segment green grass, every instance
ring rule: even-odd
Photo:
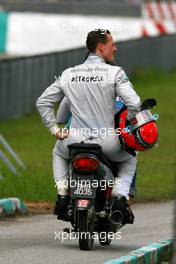
[[[144,72],[146,71],[140,71],[133,77],[133,83],[135,84],[135,88],[142,99],[149,98],[156,98],[158,103],[156,108],[151,111],[159,114],[159,119],[157,123],[159,128],[159,138],[157,146],[153,149],[147,152],[143,153],[139,153],[139,162],[138,175],[137,182],[138,190],[137,201],[147,201],[162,200],[167,199],[174,198],[176,190],[175,171],[176,166],[175,161],[175,150],[176,146],[175,142],[175,133],[176,121],[175,117],[176,95],[175,86],[176,88],[176,72],[169,73],[165,73],[156,71]]]
[[[156,201],[174,198],[175,189],[175,133],[174,128],[176,124],[175,115],[175,109],[176,101],[175,96],[176,73],[165,73],[154,71],[147,72],[145,71],[138,71],[132,79],[133,84],[142,99],[154,97],[158,102],[158,106],[152,111],[158,113],[160,117],[158,121],[159,131],[159,137],[158,146],[145,153],[139,153],[139,161],[137,181],[138,194],[137,195],[137,201]],[[52,150],[55,140],[49,133],[47,129],[43,125],[37,112],[17,120],[4,121],[0,123],[0,131],[8,141],[13,148],[23,160],[27,167],[27,171],[21,171],[21,175],[17,177],[11,174],[0,160],[0,171],[4,174],[4,179],[0,181],[0,197],[4,197],[17,196],[24,200],[37,201],[55,201],[56,193],[52,173]],[[3,149],[1,145],[0,149]],[[8,155],[7,153],[3,150]]]
[[[0,197],[16,196],[22,198],[20,199],[35,201],[51,201],[55,199],[55,191],[52,173],[51,160],[52,162],[52,149],[55,141],[53,137],[49,134],[48,130],[44,127],[37,112],[35,114],[27,116],[21,119],[8,121],[9,122],[1,122],[0,126],[0,130],[2,134],[8,141],[12,147],[17,153],[21,158],[27,167],[27,171],[21,171],[21,176],[15,176],[11,173],[1,164],[1,173],[3,170],[4,179],[0,183]]]

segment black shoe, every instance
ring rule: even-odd
[[[134,223],[134,219],[135,219],[134,215],[129,205],[127,205],[126,209],[126,213],[123,220],[122,224],[133,224]]]
[[[68,215],[68,211],[69,199],[70,199],[69,195],[59,195],[58,193],[57,198],[56,204],[54,210],[54,214],[57,215],[57,219],[63,220],[66,221],[70,221],[70,217]]]
[[[122,196],[119,195],[114,198],[113,206],[112,207],[112,211],[115,212],[113,211],[117,211],[121,212],[119,214],[119,219],[121,216],[121,221],[123,222],[120,222],[124,225],[125,224],[133,224],[134,220],[134,215],[130,207],[127,202],[126,197]],[[118,217],[118,214],[117,215]]]

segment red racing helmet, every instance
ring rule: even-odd
[[[130,120],[130,124],[131,126],[129,131],[128,127],[126,127],[128,110],[124,110],[120,115],[119,122],[119,126],[121,134],[121,137],[123,141],[127,147],[137,151],[144,151],[149,149],[153,147],[157,141],[158,135],[158,129],[155,122],[155,119],[150,110],[144,110],[138,113],[134,118]]]

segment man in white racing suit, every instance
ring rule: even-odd
[[[62,73],[61,77],[45,90],[41,96],[37,99],[37,107],[40,114],[45,125],[57,139],[53,152],[53,164],[54,176],[58,192],[58,200],[56,203],[55,214],[62,214],[61,218],[65,214],[69,199],[68,194],[68,185],[65,185],[69,178],[68,167],[69,151],[67,147],[70,144],[83,141],[87,143],[96,143],[101,145],[103,153],[108,159],[119,163],[118,170],[118,177],[120,180],[120,185],[114,184],[113,193],[117,201],[114,205],[115,209],[121,210],[122,212],[126,210],[126,202],[128,199],[129,190],[136,167],[137,162],[136,157],[132,156],[121,148],[119,137],[114,128],[114,106],[116,97],[119,96],[123,101],[127,107],[128,111],[128,121],[140,111],[141,102],[139,97],[134,90],[133,87],[124,71],[121,67],[108,65],[104,61],[114,61],[115,53],[117,49],[109,30],[95,30],[88,33],[86,44],[90,54],[84,63],[67,69]],[[72,116],[70,126],[69,133],[64,134],[58,126],[54,112],[54,106],[56,102],[60,102],[65,95],[70,103],[70,108]]]
[[[57,123],[61,125],[65,125],[68,130],[70,126],[71,116],[70,107],[70,103],[67,97],[65,96],[62,100],[57,111],[56,117]],[[120,116],[119,118],[120,113],[126,109],[125,105],[119,97],[116,98],[115,107],[115,117],[114,115],[115,123],[115,128],[117,128],[118,130],[119,120]],[[130,187],[129,194],[130,199],[135,197],[136,189],[136,170]],[[124,146],[124,143],[121,142],[121,148],[126,149],[127,151],[127,146]],[[133,154],[134,155],[138,154],[134,151]],[[132,149],[131,150],[132,152]]]

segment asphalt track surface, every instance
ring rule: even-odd
[[[64,227],[69,227],[69,224],[56,220],[55,216],[51,215],[38,215],[31,217],[21,217],[17,219],[12,219],[5,221],[0,221],[0,263],[3,264],[71,264],[84,264],[86,263],[101,264],[111,259],[115,259],[127,254],[131,251],[154,242],[164,239],[173,238],[173,223],[174,201],[169,201],[171,202],[133,205],[133,210],[136,218],[134,225],[127,225],[121,229],[121,240],[118,235],[114,239],[110,247],[102,247],[96,239],[93,251],[80,251],[78,247],[78,239],[65,239],[62,243],[61,235]]]

